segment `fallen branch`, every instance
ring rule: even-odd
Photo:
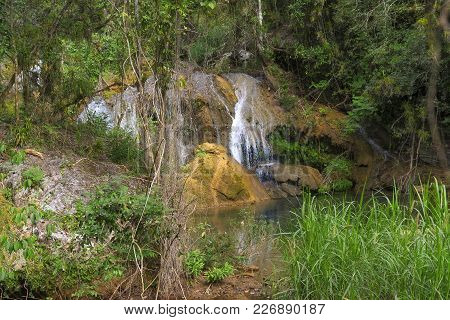
[[[44,155],[42,153],[37,151],[33,149],[25,149],[24,151],[26,154],[34,156],[40,158],[42,161],[44,157]]]

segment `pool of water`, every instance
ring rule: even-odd
[[[281,259],[280,252],[276,248],[274,240],[277,234],[285,232],[292,232],[296,224],[296,217],[294,211],[300,207],[302,203],[302,197],[291,197],[289,198],[277,199],[264,201],[244,206],[234,207],[213,208],[206,210],[199,210],[192,217],[190,223],[195,226],[201,223],[206,223],[212,226],[217,232],[230,234],[237,239],[238,252],[247,250],[244,256],[248,257],[247,263],[259,267],[261,271],[262,276],[270,274],[276,265],[280,267]],[[249,215],[252,215],[256,221],[268,222],[269,228],[265,228],[261,229],[261,234],[255,234],[248,222]],[[334,195],[332,199],[349,201],[358,199],[358,195],[350,193]],[[327,198],[330,196],[319,196],[318,200]]]
[[[212,226],[217,232],[230,234],[236,239],[237,253],[247,258],[245,264],[258,267],[260,271],[257,275],[261,280],[270,274],[276,269],[280,269],[281,257],[279,253],[275,248],[274,238],[276,234],[285,230],[291,225],[290,221],[295,217],[292,211],[300,205],[301,198],[287,198],[264,201],[249,205],[237,207],[214,208],[207,210],[202,210],[195,213],[190,221],[194,226],[202,223],[206,223]],[[257,229],[256,234],[254,229],[246,223],[253,215],[255,221],[268,222],[269,227],[262,225],[262,229]]]
[[[201,210],[196,213],[193,221],[197,223],[203,222],[208,223],[216,228],[219,232],[226,232],[239,221],[244,219],[245,215],[252,214],[256,219],[270,222],[280,226],[282,228],[288,225],[293,216],[292,211],[300,205],[300,198],[291,197],[293,198],[276,199],[264,201],[244,206],[236,207],[213,208],[206,210]]]

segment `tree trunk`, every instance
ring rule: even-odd
[[[166,235],[162,237],[161,256],[161,262],[159,276],[159,286],[158,296],[163,299],[186,298],[184,292],[185,282],[181,252],[183,252],[186,233],[187,212],[183,208],[183,202],[182,197],[183,191],[180,181],[182,181],[177,173],[179,166],[179,147],[178,142],[181,138],[182,126],[181,104],[179,79],[182,75],[179,72],[180,53],[181,43],[181,33],[182,17],[180,13],[180,1],[176,1],[177,9],[175,17],[175,37],[174,70],[171,83],[172,98],[167,100],[167,109],[165,113],[165,123],[164,130],[166,141],[167,150],[164,156],[164,161],[167,169],[172,171],[164,175],[161,182],[166,206],[173,209],[165,215],[163,227]]]
[[[15,61],[15,69],[14,73],[15,81],[15,91],[14,95],[15,107],[15,113],[16,123],[18,123],[20,119],[19,99],[19,95],[18,82],[19,74],[17,59]]]
[[[427,118],[432,140],[440,167],[446,170],[448,166],[448,164],[445,147],[442,141],[440,134],[436,112],[437,88],[439,76],[442,46],[440,39],[439,33],[434,21],[434,10],[432,6],[429,22],[428,37],[429,48],[431,56],[431,63],[429,79],[426,100],[426,104]]]
[[[0,105],[2,105],[8,94],[11,89],[15,83],[16,79],[16,74],[14,71],[14,73],[11,77],[8,83],[2,92],[1,91],[0,98]]]
[[[450,29],[449,16],[450,4],[450,0],[446,0],[442,8],[440,18],[440,23],[444,31],[447,41],[450,41]]]

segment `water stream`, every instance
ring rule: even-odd
[[[259,87],[259,81],[256,79],[244,74],[228,74],[227,77],[233,85],[235,89],[235,93],[238,99],[235,107],[233,120],[231,125],[229,147],[230,153],[235,160],[245,167],[254,171],[262,182],[265,180],[265,170],[258,170],[262,166],[266,166],[272,163],[272,153],[270,145],[267,138],[276,121],[272,111],[265,103]]]

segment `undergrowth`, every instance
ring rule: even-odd
[[[273,231],[270,224],[264,221],[257,220],[253,214],[244,208],[236,218],[231,221],[227,232],[221,232],[214,227],[206,223],[198,223],[191,231],[189,237],[191,241],[187,252],[184,257],[184,262],[185,270],[189,278],[193,279],[199,276],[204,275],[207,282],[212,283],[220,282],[232,275],[236,269],[249,263],[251,258],[261,252],[263,247],[267,247],[267,242],[273,240]]]
[[[21,148],[29,147],[47,150],[62,150],[65,152],[71,151],[81,156],[103,161],[108,160],[118,164],[124,165],[136,173],[141,173],[143,169],[143,153],[138,144],[137,140],[131,133],[124,129],[118,127],[110,128],[104,118],[89,114],[84,123],[64,122],[60,124],[42,124],[33,122],[28,118],[17,124],[11,125],[6,139],[0,146],[0,154],[7,154],[10,161],[14,164],[21,164],[25,159],[26,155]]]
[[[90,202],[78,204],[76,214],[59,216],[31,205],[21,208],[15,207],[0,194],[0,298],[102,298],[102,287],[115,279],[122,278],[136,263],[136,259],[143,260],[149,266],[157,266],[157,251],[159,247],[159,227],[164,208],[157,195],[133,194],[118,182],[110,185],[99,186],[90,196]],[[65,241],[55,238],[57,234],[65,236]]]

